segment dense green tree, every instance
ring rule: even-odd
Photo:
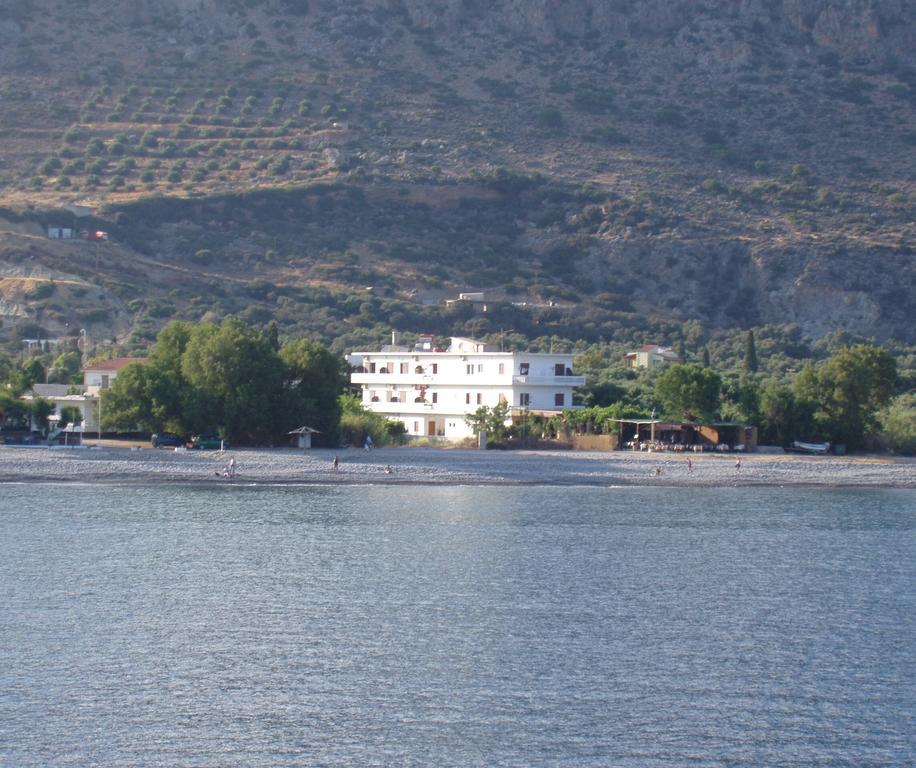
[[[268,326],[267,335],[271,346],[275,351],[279,351],[281,347],[279,337],[279,328],[276,320],[271,320]]]
[[[32,423],[36,429],[44,434],[45,431],[48,426],[48,417],[54,412],[55,408],[54,403],[49,400],[42,398],[35,398],[31,404],[31,417]]]
[[[891,448],[901,453],[910,454],[916,453],[916,393],[908,393],[895,398],[881,414],[881,420],[883,427],[883,432]]]
[[[32,356],[21,365],[21,381],[22,391],[27,391],[33,384],[45,381],[45,368],[40,358],[36,356]]]
[[[616,383],[609,381],[588,385],[581,391],[582,404],[586,406],[608,406],[621,400],[627,395],[627,390],[622,386]]]
[[[719,408],[721,389],[721,378],[711,369],[695,365],[671,365],[656,381],[656,395],[663,406],[665,414],[669,417],[691,421],[702,420],[713,420]]]
[[[702,351],[702,365],[708,369],[711,365],[710,353],[708,347],[709,346],[704,345]]]
[[[229,318],[221,324],[194,325],[173,321],[161,331],[145,365],[131,365],[123,368],[103,402],[104,428],[117,430],[172,431],[184,434],[218,432],[234,443],[269,443],[286,439],[286,432],[303,424],[320,430],[325,441],[335,441],[340,411],[337,399],[341,381],[338,361],[321,345],[306,341],[292,342],[278,354],[268,334],[261,333],[237,318]]]
[[[61,354],[55,359],[48,371],[48,381],[51,383],[75,383],[81,381],[80,367],[81,369],[81,361],[80,354],[75,351],[69,351]]]
[[[266,442],[276,436],[278,424],[278,405],[283,402],[283,373],[282,364],[266,336],[236,318],[228,318],[219,326],[209,324],[195,327],[182,358],[182,375],[193,390],[196,412],[184,414],[194,431],[210,431],[216,428],[231,441],[250,442]]]
[[[141,431],[154,432],[162,430],[164,425],[155,417],[155,408],[150,395],[150,383],[151,373],[150,368],[138,363],[133,363],[123,367],[109,389],[101,393],[102,430],[124,432]]]
[[[797,437],[797,402],[793,391],[788,387],[770,383],[762,390],[760,400],[761,419],[760,426],[760,442],[766,444],[776,444],[787,448]]]
[[[336,444],[338,427],[341,413],[338,397],[343,386],[339,361],[324,345],[304,339],[286,343],[280,351],[280,358],[283,364],[286,404],[282,414],[285,421],[283,427],[288,430],[303,426],[309,426],[321,432],[320,442],[327,444]]]
[[[722,416],[727,419],[748,424],[758,424],[760,420],[760,388],[751,378],[743,376],[739,379],[732,377],[723,387],[723,397]]]
[[[61,417],[58,426],[62,428],[68,425],[72,425],[76,426],[82,423],[82,415],[80,409],[74,406],[65,406],[61,408]]]
[[[747,373],[756,373],[758,369],[758,362],[755,339],[753,330],[747,330],[745,346],[744,368]]]
[[[860,344],[841,348],[828,359],[816,366],[810,364],[803,369],[794,382],[796,394],[817,404],[816,421],[821,434],[832,442],[845,444],[850,449],[862,447],[866,436],[878,430],[877,414],[880,408],[887,405],[893,395],[897,377],[896,361],[883,348]]]
[[[9,381],[16,367],[12,357],[0,350],[0,383],[5,383]]]

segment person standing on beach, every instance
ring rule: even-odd
[[[371,434],[367,434],[365,439],[364,446],[364,450],[367,452],[371,451],[373,443],[372,442]]]
[[[334,472],[338,472],[339,468],[339,459],[337,455],[335,455],[332,462],[333,470]]]
[[[688,474],[692,473],[692,461],[688,456],[687,462]]]
[[[736,472],[740,472],[741,466],[741,461],[740,457],[738,457],[735,466]]]

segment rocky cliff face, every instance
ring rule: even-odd
[[[808,37],[816,44],[834,50],[842,56],[894,54],[911,57],[916,39],[916,11],[913,4],[902,0],[715,0],[701,4],[691,0],[499,0],[488,2],[476,0],[370,0],[369,6],[382,9],[403,8],[417,27],[457,30],[468,24],[500,25],[542,41],[597,35],[612,39],[635,35],[646,37],[666,37],[694,24],[719,21],[757,29],[769,28],[774,36],[798,34]]]

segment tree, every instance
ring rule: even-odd
[[[131,363],[120,370],[116,378],[109,389],[101,393],[102,429],[122,432],[141,431],[155,432],[162,429],[162,424],[156,420],[154,414],[155,410],[150,393],[150,371],[148,367],[138,363]]]
[[[747,331],[744,363],[745,372],[754,373],[758,371],[758,361],[754,334],[752,329]]]
[[[387,444],[391,437],[388,426],[390,421],[380,414],[370,411],[363,406],[360,397],[344,394],[339,396],[338,400],[341,413],[340,424],[340,438],[345,444],[360,445],[364,442],[366,435],[371,435],[373,443],[378,446]]]
[[[758,424],[760,420],[760,390],[757,384],[748,376],[743,376],[738,380],[732,378],[723,385],[723,397],[722,416],[727,419],[752,424]]]
[[[267,335],[272,348],[276,351],[279,351],[281,347],[279,339],[279,330],[277,322],[272,319],[268,326]]]
[[[884,435],[894,450],[907,454],[916,454],[916,393],[909,393],[896,398],[881,415]]]
[[[54,412],[55,408],[54,403],[49,400],[42,398],[36,398],[32,401],[31,408],[31,417],[32,423],[43,435],[48,424],[47,418]]]
[[[707,368],[711,367],[710,353],[709,352],[708,346],[704,345],[702,352],[702,365]]]
[[[499,443],[507,439],[509,429],[506,423],[509,415],[509,405],[505,399],[501,399],[499,403],[491,408],[487,406],[482,406],[473,413],[465,415],[465,422],[475,434],[486,431],[489,443]]]
[[[760,393],[760,410],[761,442],[789,447],[794,440],[808,437],[813,427],[813,406],[809,401],[797,399],[791,388],[771,382]]]
[[[208,324],[194,328],[182,357],[181,370],[183,376],[192,389],[194,411],[184,413],[194,431],[210,431],[216,428],[232,442],[267,442],[276,435],[283,399],[283,372],[282,363],[265,335],[253,329],[238,318],[228,318],[219,326]]]
[[[82,423],[82,415],[80,409],[74,406],[65,406],[61,408],[61,416],[59,426],[62,428],[67,425],[72,425],[76,426]]]
[[[48,372],[48,381],[51,383],[73,383],[78,382],[81,364],[79,352],[69,351],[61,354],[55,359]]]
[[[719,407],[721,388],[721,378],[711,369],[691,364],[686,365],[671,365],[656,381],[656,395],[663,405],[665,414],[672,418],[679,418],[690,421],[713,419]]]
[[[321,344],[304,339],[286,343],[280,351],[280,358],[282,362],[286,401],[286,406],[283,410],[286,431],[301,426],[310,426],[322,432],[321,440],[326,444],[336,444],[341,411],[338,396],[343,386],[339,361],[328,349]]]
[[[817,366],[807,365],[796,378],[795,391],[798,396],[812,400],[817,406],[815,417],[821,434],[834,443],[843,443],[850,449],[862,447],[866,436],[877,431],[879,425],[877,415],[880,408],[887,405],[893,395],[897,379],[896,362],[883,348],[860,344],[841,348],[828,359]]]
[[[25,384],[22,391],[29,389],[32,385],[45,379],[45,369],[40,359],[36,356],[32,356],[26,362],[22,364],[21,369],[23,376],[22,383]]]

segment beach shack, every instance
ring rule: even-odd
[[[312,445],[312,435],[321,433],[317,430],[307,426],[303,426],[289,432],[288,434],[296,438],[297,447],[304,450],[311,449]]]
[[[757,447],[757,427],[736,422],[715,422],[709,423],[687,422],[666,422],[659,419],[618,419],[618,446],[622,449],[653,451],[687,451],[754,452]]]

